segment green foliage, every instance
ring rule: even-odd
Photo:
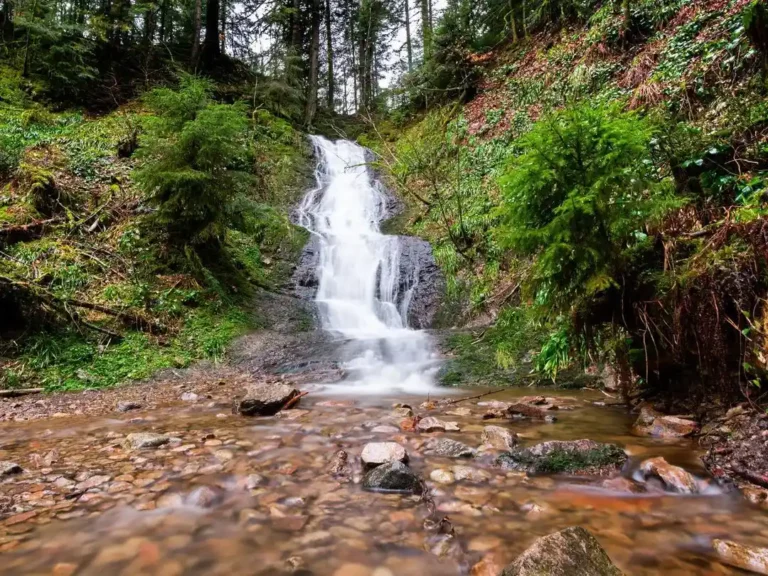
[[[501,180],[503,202],[498,211],[502,221],[495,231],[502,245],[520,254],[536,256],[530,283],[537,303],[552,310],[569,310],[579,298],[592,296],[620,284],[624,260],[623,251],[641,238],[643,227],[663,215],[675,203],[670,197],[670,185],[653,163],[650,146],[654,133],[653,126],[635,114],[622,112],[615,106],[598,106],[581,104],[552,115],[536,124],[533,130],[519,140],[520,154],[512,157]]]
[[[157,89],[147,97],[147,103],[157,115],[146,122],[147,136],[142,139],[143,164],[136,174],[136,180],[158,208],[154,218],[159,224],[167,228],[172,238],[182,243],[200,244],[213,240],[222,240],[227,226],[233,224],[242,212],[233,210],[235,199],[244,192],[249,182],[247,137],[248,123],[244,108],[237,105],[215,104],[210,101],[211,85],[207,81],[189,76],[183,76],[179,90]]]
[[[36,373],[36,380],[49,390],[69,390],[113,386],[126,380],[147,378],[160,369],[185,366],[199,358],[221,361],[225,356],[226,347],[232,339],[242,334],[250,325],[247,315],[235,308],[208,306],[188,312],[188,319],[182,331],[165,346],[157,346],[148,335],[141,333],[130,333],[119,343],[106,346],[84,340],[76,332],[66,332],[58,334],[39,334],[28,343],[18,361],[26,370]]]

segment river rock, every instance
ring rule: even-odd
[[[474,448],[472,448],[461,442],[447,438],[433,438],[428,441],[425,448],[425,454],[450,458],[470,458],[475,456],[477,452]]]
[[[385,463],[397,461],[404,463],[408,461],[408,455],[404,447],[397,443],[393,442],[378,442],[374,443],[368,443],[364,448],[361,455],[361,459],[365,467],[370,468],[378,466]]]
[[[627,460],[627,456],[623,449],[617,445],[597,443],[591,440],[583,439],[570,441],[550,441],[537,444],[529,448],[513,450],[500,455],[496,460],[496,464],[502,468],[527,472],[533,474],[555,474],[559,473],[599,475],[608,475],[618,472],[623,466]]]
[[[170,441],[170,437],[166,435],[154,433],[131,433],[133,434],[128,434],[123,442],[123,446],[126,450],[133,449],[156,448],[166,444]]]
[[[539,538],[511,564],[504,569],[501,576],[622,576],[622,572],[613,564],[605,551],[591,533],[580,527],[570,527],[558,532]]]
[[[440,484],[444,484],[446,485],[455,483],[455,478],[452,472],[444,469],[435,469],[430,474],[430,479],[435,482]]]
[[[511,405],[506,408],[506,416],[512,418],[528,418],[549,421],[555,421],[555,417],[546,413],[544,409],[525,403],[520,402]]]
[[[24,470],[19,465],[14,462],[8,461],[0,461],[0,477],[4,476],[8,476],[20,473]]]
[[[459,431],[460,429],[456,422],[446,422],[430,416],[420,419],[416,426],[417,430],[423,432],[448,431]]]
[[[352,473],[349,464],[349,460],[348,453],[343,450],[338,450],[333,456],[329,465],[329,473],[333,476],[340,479],[347,480],[349,479]]]
[[[733,542],[715,539],[713,543],[714,550],[721,561],[729,565],[758,574],[768,575],[768,548],[760,548],[744,546]]]
[[[143,406],[139,402],[133,401],[119,401],[116,407],[117,411],[122,412],[126,412],[139,409]]]
[[[475,483],[485,482],[490,478],[490,474],[484,470],[467,466],[453,466],[451,470],[456,481],[467,481]]]
[[[494,449],[507,451],[512,449],[517,443],[517,438],[515,434],[505,428],[498,426],[489,425],[484,427],[481,440],[484,445]]]
[[[412,493],[419,492],[421,487],[421,481],[417,475],[406,465],[398,461],[383,464],[374,468],[365,474],[362,481],[362,487],[367,490],[373,491]]]
[[[646,405],[641,408],[640,414],[633,428],[633,432],[638,435],[666,438],[675,438],[689,436],[698,431],[698,425],[695,421],[675,416],[664,415],[659,413],[650,406]]]
[[[670,464],[662,457],[657,457],[644,461],[640,466],[640,470],[646,479],[653,477],[659,479],[668,490],[684,494],[690,494],[699,492],[696,480],[690,473],[679,467]]]
[[[299,391],[289,384],[274,382],[262,382],[257,384],[253,384],[247,387],[245,396],[236,404],[236,410],[241,414],[247,416],[270,416],[275,414],[281,410],[287,403],[299,395]]]

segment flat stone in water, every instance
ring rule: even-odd
[[[435,469],[430,474],[430,479],[435,482],[441,484],[451,484],[455,482],[455,478],[452,472],[442,469]]]
[[[397,443],[393,442],[377,442],[366,444],[361,455],[361,460],[366,467],[374,467],[389,462],[399,461],[404,463],[408,461],[408,455],[404,447]]]
[[[126,437],[123,443],[123,447],[126,449],[134,449],[155,448],[166,444],[170,442],[170,437],[166,435],[154,433],[132,433]]]
[[[119,401],[116,408],[120,412],[126,412],[139,409],[143,406],[139,402],[133,401]]]
[[[618,472],[627,460],[627,455],[621,447],[613,444],[602,444],[589,440],[584,439],[571,441],[550,441],[537,444],[529,448],[513,450],[500,455],[496,460],[496,464],[502,468],[527,472],[533,474],[556,474],[560,473],[575,474],[608,475]]]
[[[516,435],[507,429],[500,426],[489,425],[484,427],[481,440],[484,445],[497,450],[510,450],[516,445],[517,441]]]
[[[477,451],[463,443],[458,441],[446,438],[433,438],[428,441],[426,445],[425,454],[443,457],[454,458],[470,458],[475,456]]]
[[[580,527],[571,527],[538,539],[511,564],[504,569],[501,576],[622,576],[621,571],[613,564],[605,551],[591,533]]]
[[[406,493],[414,493],[419,491],[421,486],[421,481],[417,475],[406,465],[398,461],[386,463],[374,468],[365,474],[362,480],[362,486],[365,490],[374,491]]]
[[[246,416],[258,416],[256,415],[269,416],[274,415],[278,412],[290,401],[300,394],[296,388],[289,384],[274,382],[271,383],[265,382],[248,386],[245,395],[236,405],[237,412]]]
[[[417,430],[424,432],[447,431],[459,431],[460,429],[456,422],[445,422],[434,417],[429,416],[421,419],[416,426]]]
[[[760,574],[768,575],[768,548],[760,548],[744,546],[734,542],[715,539],[713,543],[714,550],[721,561],[727,564],[741,569]]]

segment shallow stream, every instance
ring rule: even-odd
[[[108,418],[72,417],[0,426],[0,459],[18,462],[26,472],[0,481],[0,498],[14,496],[26,510],[0,521],[0,574],[217,574],[240,575],[293,573],[344,576],[433,575],[468,574],[478,562],[485,561],[471,574],[490,574],[513,559],[537,537],[574,524],[592,530],[617,565],[628,575],[674,574],[701,575],[738,573],[716,561],[710,551],[712,539],[722,537],[751,545],[768,545],[768,515],[750,506],[737,494],[726,494],[714,487],[703,496],[683,496],[653,491],[636,495],[602,478],[531,477],[493,467],[494,452],[482,452],[476,458],[459,461],[423,455],[424,441],[441,434],[478,448],[483,425],[502,425],[517,433],[523,445],[550,439],[589,439],[623,445],[632,456],[623,474],[629,477],[638,461],[658,454],[703,477],[696,447],[688,440],[665,442],[631,435],[632,418],[622,407],[594,405],[607,399],[597,391],[567,391],[569,410],[559,410],[557,423],[482,419],[486,402],[530,394],[530,390],[507,391],[430,410],[417,408],[426,397],[343,398],[311,391],[298,408],[280,416],[252,419],[230,414],[225,391],[194,402],[173,402],[155,410],[120,413]],[[395,440],[407,448],[411,467],[428,482],[436,511],[419,497],[364,492],[358,483],[361,474],[360,451],[368,441]],[[395,402],[408,402],[418,413],[460,423],[460,432],[429,434],[398,430],[402,417],[392,410]],[[178,438],[168,445],[135,452],[121,446],[125,434],[140,431],[162,432]],[[431,470],[469,465],[478,477],[443,486],[428,480]],[[339,482],[329,474],[329,463],[340,448],[347,452],[354,473],[351,483]],[[446,516],[456,535],[440,534],[433,525]]]

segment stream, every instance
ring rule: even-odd
[[[434,383],[442,359],[429,333],[409,328],[412,309],[429,309],[422,265],[406,266],[413,244],[402,237],[382,235],[378,226],[388,215],[388,197],[365,167],[365,151],[354,143],[312,138],[318,157],[317,184],[298,209],[298,219],[315,237],[316,283],[313,287],[323,339],[338,346],[340,374],[333,382],[302,382],[299,388],[309,393],[297,405],[274,416],[245,417],[233,412],[232,403],[257,371],[250,364],[176,372],[156,382],[107,390],[0,402],[0,459],[24,469],[0,477],[0,574],[208,576],[299,574],[305,576],[496,576],[538,537],[576,524],[591,531],[615,563],[627,576],[741,574],[716,559],[711,542],[719,537],[758,547],[768,543],[768,516],[734,492],[725,492],[706,476],[695,441],[683,438],[664,440],[632,434],[635,416],[597,390],[447,390]],[[500,452],[484,445],[481,437],[488,424],[508,429],[523,447],[544,441],[589,439],[623,446],[630,459],[615,476],[536,475],[502,469],[494,463]],[[407,451],[409,467],[426,483],[424,494],[400,494],[363,491],[361,453],[367,442],[397,442]],[[695,475],[704,488],[696,495],[677,495],[639,477],[638,464],[657,455]],[[557,421],[484,417],[499,402],[547,405]],[[430,454],[429,444],[435,437],[453,439],[475,449],[471,457],[451,458]],[[452,431],[425,432],[413,429],[410,413],[454,423]],[[152,433],[153,446],[132,447],[137,433]],[[37,407],[49,413],[37,418]]]

